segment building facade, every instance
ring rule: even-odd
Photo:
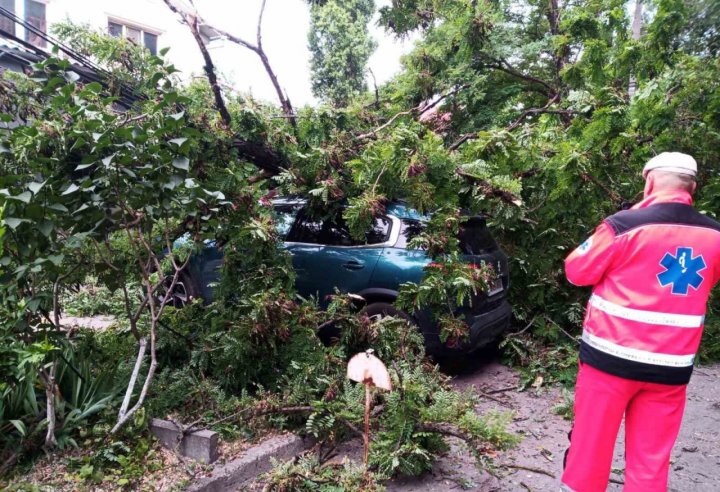
[[[189,31],[161,0],[0,0],[0,14],[11,13],[29,24],[29,28],[15,22],[7,15],[0,15],[0,30],[10,34],[36,47],[47,50],[51,49],[45,39],[37,35],[36,30],[51,34],[53,24],[70,20],[76,24],[86,25],[93,29],[107,33],[114,36],[127,38],[144,47],[154,54],[164,47],[169,47],[168,58],[187,77],[198,71],[202,64],[201,56]]]

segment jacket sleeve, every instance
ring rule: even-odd
[[[617,247],[613,230],[607,223],[603,222],[597,228],[592,236],[574,250],[565,260],[565,271],[568,281],[577,286],[589,286],[597,284],[602,278],[615,257]]]

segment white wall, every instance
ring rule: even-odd
[[[53,23],[69,20],[75,23],[89,24],[94,29],[107,30],[108,19],[117,19],[158,34],[158,49],[170,47],[169,58],[182,71],[185,77],[191,76],[193,72],[201,69],[202,63],[201,56],[193,38],[186,27],[180,23],[175,15],[170,11],[162,0],[48,0],[46,9],[47,20],[50,30]]]

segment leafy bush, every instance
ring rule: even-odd
[[[39,367],[48,365],[48,354],[57,353],[60,358],[56,375],[56,390],[53,394],[56,414],[56,436],[58,448],[77,447],[78,432],[100,414],[116,405],[120,387],[114,377],[114,366],[101,363],[94,353],[78,349],[73,343],[59,343],[59,348],[47,343],[36,343],[28,346],[15,342],[6,346],[15,358],[16,365],[13,371],[4,373],[0,389],[0,459],[4,465],[1,471],[8,472],[6,466],[26,458],[24,453],[36,450],[43,442],[42,434],[48,426],[43,411],[46,406],[46,394],[40,381]]]

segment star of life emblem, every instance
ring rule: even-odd
[[[702,255],[693,256],[693,247],[677,247],[675,256],[667,251],[659,263],[665,270],[657,275],[658,281],[662,287],[671,286],[671,293],[675,295],[687,295],[690,287],[696,290],[702,285],[704,278],[699,272],[703,270],[707,267],[706,263]]]
[[[590,249],[592,245],[593,241],[591,236],[587,240],[577,247],[577,253],[581,255],[583,255],[587,253]]]

